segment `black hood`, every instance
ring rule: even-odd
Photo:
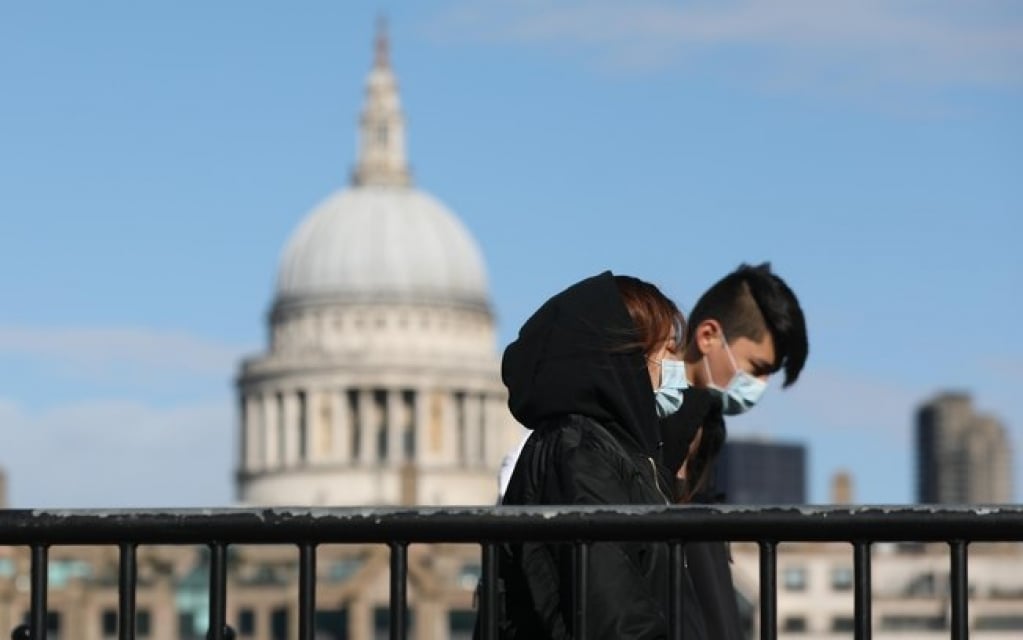
[[[580,414],[599,422],[623,444],[648,456],[656,455],[660,438],[655,409],[655,400],[642,348],[625,346],[637,342],[637,331],[620,296],[612,274],[608,271],[575,284],[548,300],[521,328],[518,337],[505,351],[502,363],[502,378],[509,391],[509,408],[516,419],[529,429],[541,428],[551,418],[570,414]]]

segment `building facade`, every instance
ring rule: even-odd
[[[871,557],[871,626],[873,639],[935,640],[950,638],[951,620],[949,577],[950,573],[948,545],[937,545],[878,543],[873,546]],[[854,571],[852,547],[848,544],[786,543],[778,546],[777,565],[777,605],[778,639],[783,640],[812,639],[827,640],[853,637]],[[969,546],[969,626],[971,638],[1007,640],[1023,637],[1023,548],[1018,544],[976,544]],[[754,543],[731,544],[733,577],[742,602],[750,603],[745,609],[759,611],[759,549]],[[757,619],[753,614],[749,638],[760,637]]]
[[[716,464],[715,489],[724,494],[726,502],[732,504],[806,504],[806,449],[802,444],[782,443],[748,439],[728,439]]]
[[[1012,501],[1012,452],[1006,429],[993,417],[976,413],[969,395],[962,393],[944,393],[919,407],[916,417],[917,499],[919,503],[984,504],[1008,503]]]
[[[515,443],[520,430],[506,408],[506,392],[500,378],[493,317],[482,255],[473,238],[455,215],[433,196],[413,186],[406,157],[404,118],[385,33],[379,33],[359,128],[359,154],[349,187],[331,195],[303,220],[283,250],[269,322],[268,352],[244,361],[238,379],[240,426],[237,490],[239,502],[249,505],[493,505],[496,495],[495,472],[504,453]]]

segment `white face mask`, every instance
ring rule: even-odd
[[[689,385],[685,372],[684,361],[663,359],[659,361],[661,369],[661,384],[655,391],[656,410],[658,417],[663,418],[675,413],[681,408],[683,401],[683,392]]]
[[[753,407],[763,394],[767,386],[766,382],[746,372],[739,369],[722,331],[722,341],[734,372],[732,377],[725,388],[717,387],[713,380],[707,358],[703,358],[709,382],[708,387],[719,392],[721,396],[723,408],[722,410],[725,415],[735,415],[743,413]]]

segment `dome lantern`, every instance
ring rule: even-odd
[[[404,120],[395,76],[390,66],[390,48],[385,22],[381,19],[375,41],[374,63],[366,82],[366,96],[360,120],[360,136],[359,156],[352,174],[352,186],[384,185],[405,186],[412,184],[406,158]]]

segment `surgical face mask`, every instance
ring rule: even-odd
[[[656,411],[659,417],[664,418],[676,412],[681,408],[683,401],[683,390],[689,386],[685,373],[684,362],[677,360],[662,359],[659,363],[661,367],[661,383],[659,388],[655,390]]]
[[[743,413],[753,407],[758,401],[766,389],[766,382],[746,372],[739,369],[725,337],[722,332],[722,339],[725,351],[732,365],[734,374],[725,388],[718,387],[714,382],[711,373],[709,363],[706,356],[703,357],[710,388],[720,392],[723,406],[722,410],[725,415],[735,415]]]

